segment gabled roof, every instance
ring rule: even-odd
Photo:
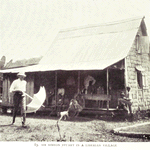
[[[132,45],[138,30],[141,24],[141,20],[143,23],[143,18],[135,18],[137,19],[122,20],[124,21],[114,23],[83,27],[70,29],[62,30],[58,33],[57,37],[49,50],[40,62],[40,64],[49,65],[49,67],[54,69],[75,70],[79,70],[83,69],[88,70],[99,69],[103,69],[121,60],[126,57]]]
[[[58,70],[95,70],[95,69],[99,70],[104,69],[117,62],[123,59],[127,56],[130,49],[132,45],[140,26],[142,25],[142,30],[144,30],[146,35],[146,27],[143,18],[135,18],[107,24],[87,26],[62,30],[58,34],[47,53],[40,61],[39,65],[22,68],[7,70],[6,72],[17,72],[18,70],[23,70],[27,72],[41,71]]]

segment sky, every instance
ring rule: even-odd
[[[60,29],[67,28],[89,25],[105,23],[126,19],[136,17],[141,17],[145,16],[145,20],[148,32],[148,35],[150,35],[150,0],[89,0],[0,0],[1,11],[0,12],[0,23],[1,21],[0,30],[0,59],[4,54],[7,62],[13,59],[13,61],[35,57],[43,56],[49,49],[57,34]]]

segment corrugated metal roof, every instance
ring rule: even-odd
[[[113,24],[109,24],[96,26],[77,28],[60,31],[55,41],[52,45],[50,49],[42,59],[40,62],[41,66],[43,64],[57,64],[57,69],[75,70],[82,69],[103,69],[116,62],[126,57],[133,43],[135,37],[140,25],[142,19],[138,17],[138,19],[122,21],[121,23],[118,22]]]
[[[23,69],[23,71],[30,72],[38,71],[59,70],[59,69],[66,70],[93,70],[97,69],[101,70],[125,58],[127,55],[132,45],[143,18],[137,18],[139,19],[134,19],[117,22],[109,24],[93,26],[88,26],[84,27],[61,30],[54,41],[49,50],[39,63],[39,65],[32,66],[7,70],[9,72],[18,72]]]

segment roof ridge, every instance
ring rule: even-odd
[[[85,36],[83,37],[96,35],[105,34],[111,34],[123,32],[128,31],[130,31],[138,28],[132,28],[127,30],[123,30],[112,32],[114,31],[110,32],[105,32],[104,34],[104,32],[93,34],[88,34],[84,35],[80,36],[82,35],[78,36],[80,35],[70,37],[73,38],[81,37]],[[69,37],[71,36],[63,38],[57,38],[60,40],[69,38],[67,39],[71,38]]]
[[[107,23],[97,24],[85,25],[76,27],[72,27],[68,28],[60,29],[59,33],[62,32],[66,32],[70,31],[83,29],[88,28],[96,27],[101,26],[107,26],[119,24],[132,21],[136,20],[141,19],[141,20],[145,18],[145,16],[141,17],[139,17],[129,18],[121,20],[109,22]]]

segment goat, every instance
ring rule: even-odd
[[[64,120],[67,120],[65,119],[70,118],[69,114],[70,112],[74,112],[74,115],[76,118],[83,109],[82,106],[79,105],[77,100],[76,99],[72,99],[70,102],[69,107],[67,111],[60,112],[60,117],[58,121],[60,121],[64,116]]]

